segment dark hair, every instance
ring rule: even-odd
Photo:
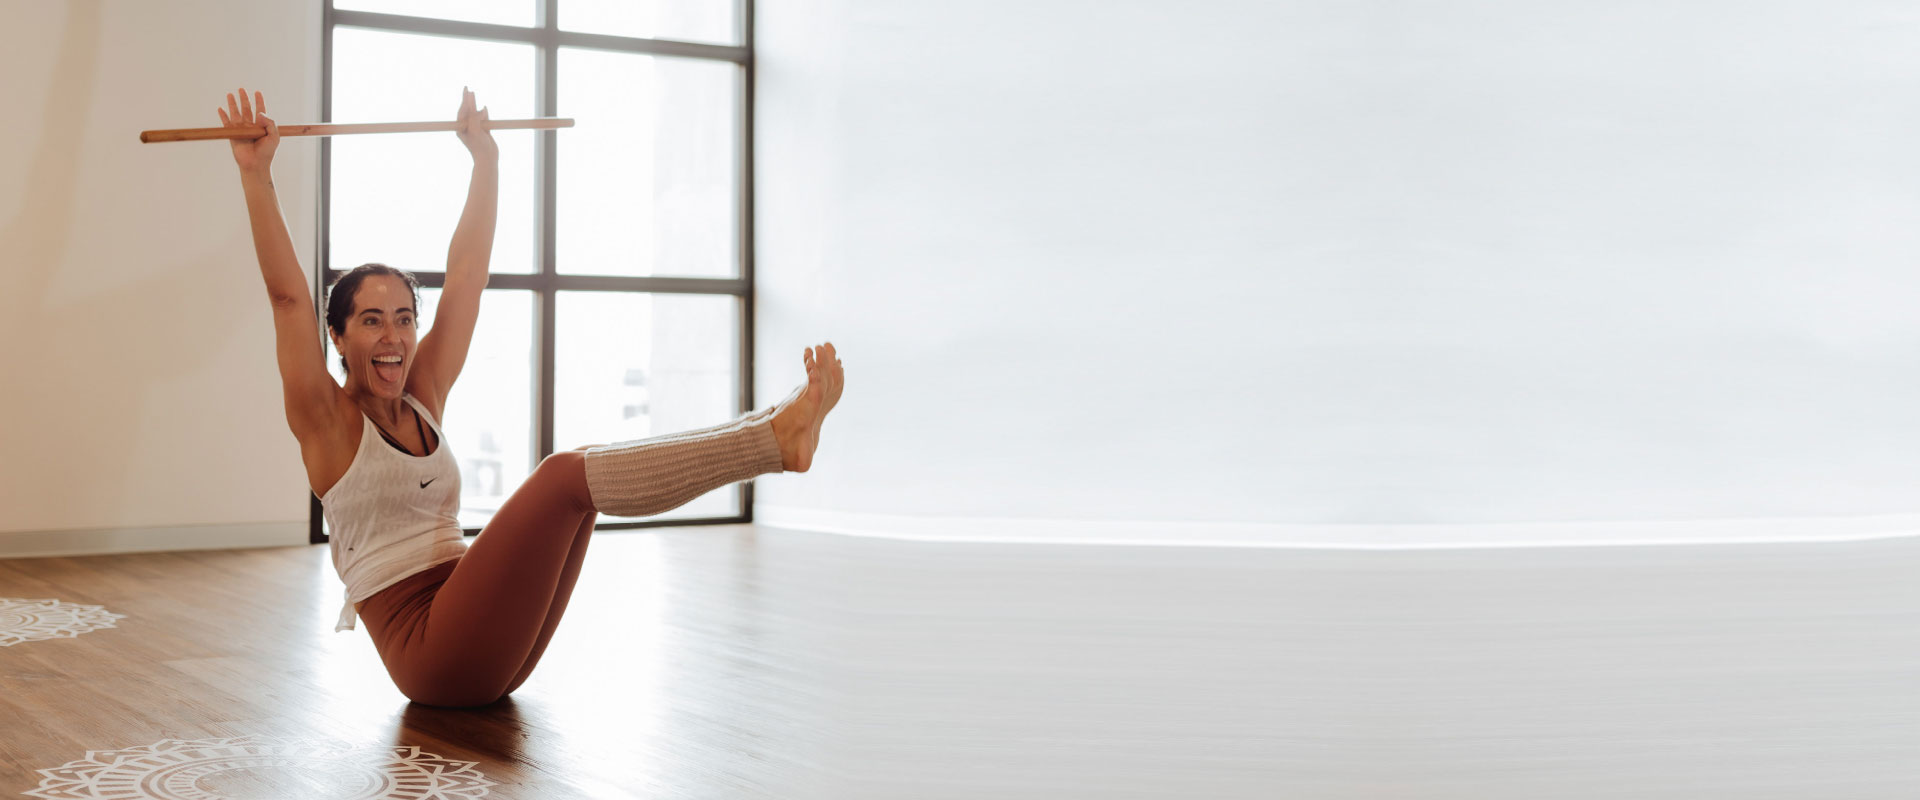
[[[378,263],[366,263],[340,275],[328,288],[326,302],[326,319],[329,330],[337,335],[344,335],[347,321],[352,312],[353,300],[360,285],[367,276],[378,274],[390,275],[401,278],[412,292],[413,306],[417,320],[419,305],[419,282],[411,273]],[[339,358],[343,370],[349,370],[344,354]]]

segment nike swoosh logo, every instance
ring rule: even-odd
[[[436,477],[428,480],[424,482],[420,483],[420,488],[424,489],[431,483],[437,479],[437,475]]]

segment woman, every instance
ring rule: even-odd
[[[232,140],[259,261],[272,306],[288,424],[299,442],[309,482],[326,511],[334,563],[348,591],[339,630],[351,629],[357,611],[400,692],[422,704],[456,707],[487,705],[514,691],[534,669],[566,608],[599,512],[628,517],[662,513],[715,488],[764,473],[808,470],[824,416],[839,400],[843,371],[830,342],[802,354],[809,379],[783,402],[719,426],[633,442],[584,447],[547,456],[468,546],[456,521],[461,479],[440,435],[439,419],[467,355],[487,278],[497,205],[498,150],[471,91],[463,95],[458,136],[474,160],[468,198],[449,249],[444,289],[431,332],[416,339],[417,285],[407,273],[375,263],[358,267],[336,281],[327,296],[327,328],[347,374],[343,387],[325,369],[310,296],[274,193],[269,167],[280,138],[258,91],[250,99],[244,87],[219,113],[225,126],[265,126],[263,138]]]

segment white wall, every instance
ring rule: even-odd
[[[264,92],[276,120],[318,119],[320,5],[316,0],[272,3],[0,0],[0,91],[11,121],[0,129],[0,321],[6,390],[0,404],[0,553],[10,532],[255,524],[263,543],[282,544],[285,531],[304,529],[309,502],[297,447],[283,419],[269,310],[251,244],[244,203],[228,148],[219,143],[139,144],[140,129],[218,126],[215,108],[239,85]],[[276,158],[276,181],[297,250],[313,269],[318,149],[309,141],[287,141]]]
[[[759,482],[761,519],[857,517],[1330,524],[1832,517],[1920,512],[1920,314],[1920,103],[1920,15],[1892,2],[1357,3],[1328,0],[1070,3],[796,0],[759,4],[758,160],[760,397],[783,396],[804,343],[831,337],[848,363],[850,387],[810,476]]]

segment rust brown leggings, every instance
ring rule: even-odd
[[[591,539],[597,512],[586,475],[586,448],[549,455],[497,511],[461,557],[410,576],[365,600],[358,612],[398,690],[418,704],[469,708],[493,703],[517,689],[533,671],[564,615]],[[661,510],[766,469],[711,459],[744,437],[758,436],[764,448],[773,440],[767,421],[775,409],[766,409],[716,427],[642,440],[665,464],[728,465],[727,469],[685,469],[673,486],[643,486],[637,490],[664,498],[657,505]],[[770,469],[779,472],[777,456]]]
[[[412,701],[432,706],[469,707],[491,704],[517,689],[533,671],[565,611],[591,539],[596,514],[587,495],[582,451],[566,451],[548,456],[502,506],[460,557],[406,578],[369,598],[361,605],[359,615],[397,688]]]

